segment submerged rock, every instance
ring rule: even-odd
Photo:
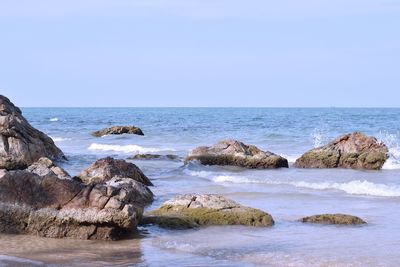
[[[189,228],[204,225],[235,225],[258,226],[272,226],[274,223],[272,216],[260,210],[243,206],[231,200],[219,195],[208,195],[189,194],[178,196],[164,203],[159,209],[149,212],[144,218],[144,223],[148,223],[156,224],[162,227],[173,228]]]
[[[297,159],[294,166],[300,168],[335,168],[339,167],[343,168],[364,169],[377,170],[381,169],[383,165],[388,158],[388,149],[386,145],[380,142],[375,137],[369,137],[359,132],[355,132],[353,133],[344,135],[337,138],[328,144],[324,146],[310,150]]]
[[[129,178],[148,186],[152,186],[153,185],[147,176],[134,164],[121,159],[114,159],[110,157],[106,157],[108,158],[99,159],[88,168],[80,173],[79,176],[84,183],[89,184],[94,182],[107,181],[115,177],[124,178]]]
[[[52,159],[58,159],[65,158],[64,154],[54,143],[52,139],[42,132],[32,127],[22,115],[21,110],[12,103],[4,96],[0,95],[0,168],[11,170],[14,169],[23,169],[38,160],[42,157],[46,157]]]
[[[129,157],[128,158],[128,159],[135,160],[145,160],[158,159],[162,159],[175,160],[179,159],[179,156],[171,154],[164,155],[154,154],[136,154],[136,155]]]
[[[115,126],[107,128],[106,128],[92,133],[93,136],[100,137],[106,135],[111,135],[129,134],[144,135],[144,134],[140,128],[133,126]]]
[[[105,184],[97,184],[85,185],[71,179],[60,179],[52,174],[41,176],[25,170],[9,171],[2,170],[0,174],[0,232],[16,234],[31,234],[45,237],[113,240],[122,238],[134,231],[143,211],[143,203],[137,201],[134,194],[128,187]]]
[[[288,167],[288,163],[287,159],[268,151],[263,151],[252,145],[246,145],[241,142],[234,140],[224,140],[210,147],[203,146],[195,149],[190,152],[186,159],[186,162],[194,160],[198,160],[205,165],[229,165],[250,168],[257,168],[268,169],[273,168]]]
[[[366,224],[366,222],[360,218],[355,216],[343,214],[323,214],[319,215],[314,215],[309,217],[305,217],[299,220],[302,222],[307,223],[330,224],[353,225]]]

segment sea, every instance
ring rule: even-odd
[[[72,175],[76,175],[97,159],[108,156],[125,159],[138,153],[175,154],[180,159],[128,160],[141,168],[154,184],[155,201],[147,210],[155,209],[165,201],[179,194],[194,193],[220,194],[245,205],[266,211],[273,216],[276,224],[272,227],[216,226],[185,230],[168,230],[153,226],[139,227],[139,232],[135,238],[114,242],[52,239],[20,235],[0,235],[0,266],[400,266],[400,109],[392,108],[22,108],[23,114],[32,125],[49,135],[67,156],[68,161],[59,163]],[[390,156],[382,170],[377,171],[342,169],[297,169],[292,166],[296,159],[308,150],[325,144],[337,136],[356,131],[374,136],[388,146]],[[254,170],[225,166],[204,166],[195,161],[185,165],[184,159],[191,149],[204,145],[212,145],[223,139],[235,139],[281,155],[289,160],[289,168],[270,170]],[[302,224],[298,218],[321,213],[344,213],[359,216],[369,224],[361,226],[341,226]],[[134,125],[140,127],[146,135],[113,135],[101,137],[92,137],[91,132],[113,125]]]

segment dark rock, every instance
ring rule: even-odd
[[[158,159],[162,159],[175,160],[179,159],[179,156],[171,154],[164,155],[154,154],[137,154],[131,157],[128,157],[128,159],[135,160],[145,160]]]
[[[114,126],[112,127],[106,128],[92,133],[93,136],[100,137],[105,135],[109,135],[132,134],[141,135],[143,136],[144,134],[140,128],[133,126]]]
[[[42,132],[32,127],[22,115],[21,110],[12,103],[4,96],[0,95],[0,168],[11,170],[12,169],[23,169],[38,160],[42,157],[46,157],[52,159],[60,159],[65,157],[61,150],[55,145],[52,139]]]
[[[386,145],[377,141],[377,139],[373,137],[369,137],[359,132],[348,134],[341,136],[324,146],[310,150],[297,159],[294,166],[300,168],[335,168],[339,167],[342,168],[365,169],[376,170],[381,169],[388,157],[388,149]]]
[[[343,214],[323,214],[319,215],[316,215],[308,217],[305,217],[299,220],[302,222],[307,223],[328,224],[354,225],[365,224],[366,224],[366,222],[360,218],[355,216]]]
[[[204,225],[235,225],[258,226],[272,226],[274,223],[273,218],[269,214],[257,209],[243,206],[231,200],[218,195],[203,195],[193,194],[191,195],[184,195],[178,196],[164,203],[159,209],[152,211],[145,215],[145,223],[153,223],[164,227],[181,229]]]
[[[211,147],[199,147],[190,152],[186,159],[186,162],[194,160],[198,160],[205,165],[229,165],[250,168],[270,169],[273,168],[288,167],[288,163],[287,159],[268,151],[265,152],[252,145],[247,145],[235,140],[224,140]]]
[[[108,158],[99,159],[88,168],[80,173],[79,178],[80,176],[81,180],[87,184],[95,182],[106,181],[110,180],[115,177],[124,178],[130,178],[145,185],[149,186],[153,185],[147,176],[134,164],[121,159],[114,159],[110,157],[106,157]]]

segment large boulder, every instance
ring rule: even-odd
[[[300,168],[336,168],[338,167],[343,168],[364,169],[377,170],[381,169],[383,165],[388,158],[388,149],[386,145],[380,142],[375,137],[369,137],[359,132],[356,132],[344,135],[337,138],[328,144],[324,146],[310,150],[297,159],[294,166]]]
[[[79,176],[83,182],[87,184],[95,182],[108,181],[115,177],[124,178],[130,178],[147,186],[151,186],[153,185],[147,176],[134,164],[121,159],[116,159],[109,157],[100,159],[93,163],[91,166],[80,173]]]
[[[138,195],[134,187],[137,186],[133,180],[125,181],[111,180],[104,183],[86,185],[72,179],[61,179],[49,171],[44,177],[26,170],[18,170],[12,171],[0,170],[0,232],[16,234],[30,234],[44,237],[113,240],[122,238],[134,232],[143,212],[143,208],[146,204]]]
[[[96,137],[101,137],[107,135],[112,135],[129,134],[144,135],[143,131],[139,128],[134,126],[112,126],[114,127],[105,128],[101,130],[93,132],[92,135]]]
[[[156,224],[162,227],[173,228],[187,228],[204,225],[235,225],[258,226],[272,226],[274,223],[272,216],[260,210],[243,206],[231,200],[219,195],[213,195],[207,194],[203,195],[195,194],[187,194],[178,196],[166,202],[158,209],[150,212],[143,217],[143,224]]]
[[[35,162],[26,169],[28,171],[36,174],[40,176],[53,175],[54,175],[61,179],[70,179],[71,177],[65,170],[58,166],[54,164],[54,162],[44,156],[37,161]]]
[[[307,223],[328,224],[352,225],[366,224],[366,222],[360,218],[355,216],[344,214],[321,214],[319,215],[315,215],[307,217],[300,219],[301,222]]]
[[[191,151],[187,157],[186,162],[194,160],[198,160],[205,165],[229,165],[250,168],[271,169],[273,168],[288,167],[288,163],[287,159],[268,151],[263,151],[252,145],[247,145],[235,140],[223,140],[210,147],[205,146],[199,147]]]
[[[52,159],[60,159],[65,157],[61,150],[55,145],[52,139],[42,132],[32,127],[22,115],[21,110],[12,103],[4,96],[0,95],[0,168],[11,170],[12,169],[21,169],[25,168],[42,157],[46,157]]]

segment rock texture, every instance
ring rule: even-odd
[[[137,154],[131,157],[128,157],[128,159],[137,160],[146,160],[157,159],[161,159],[176,160],[180,158],[176,155],[170,154],[165,155],[153,154]]]
[[[80,176],[81,180],[87,184],[99,182],[106,181],[110,180],[115,177],[124,178],[130,178],[145,185],[149,186],[153,185],[149,179],[135,164],[127,162],[121,159],[114,159],[110,157],[106,157],[108,158],[99,159],[88,168],[80,173],[79,178]]]
[[[320,215],[316,215],[308,217],[305,217],[299,220],[302,222],[307,223],[330,224],[353,225],[366,224],[366,222],[360,218],[355,216],[343,214],[324,214]]]
[[[162,227],[173,228],[187,228],[204,225],[236,225],[259,226],[272,226],[274,223],[273,218],[269,214],[257,209],[243,206],[231,200],[218,195],[207,195],[190,194],[178,196],[164,203],[159,209],[149,212],[144,218],[144,223],[150,223],[157,224]]]
[[[234,140],[224,140],[210,147],[203,146],[195,149],[190,152],[186,159],[186,162],[194,160],[198,160],[205,165],[229,165],[250,168],[268,169],[273,168],[288,167],[288,163],[287,159],[268,151],[265,152],[252,145],[246,145],[241,142]]]
[[[52,139],[40,131],[32,127],[22,115],[21,110],[12,103],[11,103],[9,99],[1,95],[0,96],[0,168],[11,170],[12,169],[21,169],[25,168],[42,157],[47,157],[51,159],[55,159],[66,158],[62,152],[54,143]]]
[[[119,239],[134,231],[143,211],[144,204],[137,201],[135,192],[129,189],[129,185],[125,187],[107,183],[86,185],[70,179],[60,179],[52,174],[41,176],[25,170],[9,171],[1,170],[0,175],[0,232],[18,234],[31,234],[45,237],[64,238],[98,239],[107,240]]]
[[[71,176],[63,169],[57,166],[49,159],[45,157],[42,157],[27,168],[27,171],[34,173],[40,176],[53,175],[54,175],[61,179],[71,179]]]
[[[324,146],[310,150],[297,159],[294,166],[300,168],[335,168],[339,167],[343,168],[364,169],[377,170],[381,169],[388,157],[388,149],[386,145],[377,141],[377,139],[373,137],[369,137],[359,132],[355,132],[353,133],[344,135],[337,138],[328,144]]]
[[[106,135],[110,135],[129,134],[144,135],[144,134],[140,128],[133,126],[115,126],[107,128],[106,128],[92,133],[93,136],[100,137]]]

